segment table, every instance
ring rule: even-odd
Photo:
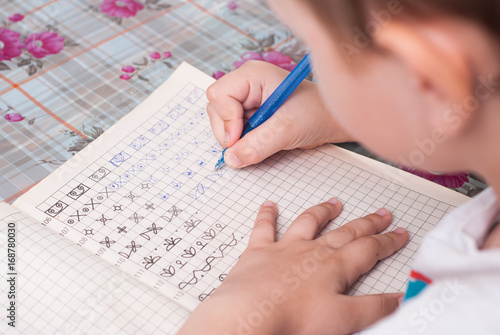
[[[186,61],[216,78],[230,71],[248,59],[260,59],[274,63],[284,68],[291,68],[307,53],[304,47],[266,6],[265,1],[189,0],[49,0],[0,0],[0,158],[0,201],[11,202],[24,193],[91,142],[141,102],[174,71],[182,61]],[[458,189],[462,193],[474,195],[486,186],[477,178],[465,173],[467,182]],[[361,147],[350,145],[350,149],[367,154]],[[448,184],[454,188],[459,184]]]

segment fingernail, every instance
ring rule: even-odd
[[[230,141],[230,137],[229,133],[226,132],[224,138],[224,146],[227,147],[229,145]]]
[[[228,166],[232,168],[238,168],[242,166],[243,165],[241,161],[239,160],[235,154],[231,152],[232,153],[227,154],[225,158],[225,161]]]
[[[332,198],[330,199],[326,202],[333,204],[333,205],[337,205],[338,204],[338,200],[336,198]]]
[[[274,203],[270,201],[266,201],[263,205],[265,207],[273,207],[274,205]]]
[[[380,209],[376,212],[374,213],[376,214],[383,217],[387,216],[389,214],[387,210],[382,208],[383,209]]]
[[[398,227],[399,228],[396,228],[393,232],[397,234],[402,235],[406,233],[406,230],[402,228]]]

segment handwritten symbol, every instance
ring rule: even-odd
[[[181,256],[184,258],[191,258],[195,256],[196,254],[196,249],[193,247],[188,248],[190,249],[185,249],[183,254]]]
[[[169,251],[183,239],[179,238],[179,237],[174,239],[172,236],[170,239],[165,239],[166,244],[165,242],[164,244],[166,247],[166,251]]]
[[[171,214],[170,217],[165,215],[166,216],[161,216],[161,218],[167,220],[167,222],[171,222],[173,218],[178,216],[183,210],[182,210],[178,208],[174,205],[168,211],[167,209],[167,213]]]
[[[162,273],[160,273],[160,276],[167,277],[173,277],[175,274],[175,269],[174,267],[170,265],[167,270],[164,268]]]
[[[186,227],[186,232],[190,233],[201,221],[202,220],[194,220],[190,219],[192,220],[185,221],[184,227]]]
[[[104,214],[102,214],[100,218],[94,221],[99,221],[104,225],[106,225],[107,221],[109,221],[113,219],[106,218]]]
[[[117,242],[113,241],[115,240],[110,240],[109,237],[105,237],[104,241],[101,241],[100,244],[104,244],[107,248],[110,248],[111,245]]]
[[[141,185],[141,189],[149,189],[150,185],[147,183],[142,183]]]
[[[138,223],[143,219],[144,219],[144,217],[139,215],[138,213],[134,212],[134,213],[131,217],[127,218],[133,221],[137,224]]]
[[[196,173],[190,169],[187,169],[183,174],[187,176],[188,178],[192,178]]]
[[[103,167],[101,167],[89,177],[91,179],[96,182],[98,182],[104,178],[104,177],[110,173],[111,172],[107,169]]]
[[[150,142],[150,139],[143,135],[141,135],[130,144],[130,146],[136,150],[140,150],[142,148],[148,143]]]
[[[127,232],[126,228],[128,227],[123,226],[125,227],[117,227],[118,231],[118,233],[127,233]]]
[[[77,186],[67,194],[68,196],[69,197],[75,200],[76,200],[90,189],[91,188],[81,183]]]
[[[161,134],[164,130],[166,130],[169,126],[166,122],[162,121],[160,121],[156,123],[149,131],[154,134],[157,135]]]
[[[200,294],[198,298],[200,300],[198,301],[203,301],[212,294],[215,290],[215,288],[214,288],[208,293],[204,294]]]
[[[118,167],[131,157],[130,155],[124,152],[120,152],[120,153],[114,156],[110,161],[110,163],[117,167]]]
[[[107,199],[108,197],[109,199],[109,193],[110,193],[107,186],[106,188],[105,186],[105,190],[103,192],[99,192],[99,194],[105,194]]]
[[[154,235],[158,234],[158,231],[164,229],[161,227],[157,227],[155,223],[153,223],[150,228],[149,226],[146,231],[140,234],[140,236],[144,237],[145,239],[150,240],[149,234],[151,231]]]
[[[232,247],[237,244],[237,240],[233,232],[230,242],[221,244],[218,249],[220,252],[220,256],[210,256],[206,258],[204,266],[198,269],[192,271],[192,278],[187,281],[182,282],[178,285],[179,289],[183,290],[186,286],[190,285],[194,285],[199,281],[198,275],[201,274],[200,276],[203,277],[203,273],[206,273],[212,269],[212,263],[217,259],[221,259],[226,256],[224,252],[228,247]]]
[[[216,145],[212,146],[210,150],[207,152],[213,153],[211,154],[215,156],[220,154],[221,153],[221,149],[220,146],[214,146]]]
[[[93,211],[95,208],[95,206],[99,205],[101,203],[94,203],[94,201],[91,197],[90,203],[84,204],[87,206],[91,206],[92,208]]]
[[[169,198],[170,196],[170,194],[169,193],[161,192],[157,194],[159,195],[158,196],[163,200],[165,200]]]
[[[81,217],[85,217],[87,215],[81,214],[80,214],[79,210],[77,210],[75,215],[70,215],[70,217],[76,217],[78,222],[80,222]],[[72,220],[73,222],[71,223],[74,223],[74,221]],[[69,221],[68,222],[69,224]]]
[[[141,245],[137,245],[134,240],[129,243],[131,244],[126,246],[127,249],[130,249],[130,251],[128,254],[124,252],[120,252],[118,253],[124,257],[129,258],[130,258],[131,254],[137,252],[137,248],[141,248],[143,246]]]
[[[148,178],[148,182],[152,185],[156,184],[158,181],[159,180],[154,179],[152,175],[151,175],[149,179]]]
[[[155,208],[153,203],[148,203],[145,205],[147,210],[154,210]]]
[[[122,205],[113,205],[114,212],[115,211],[122,211],[123,209],[122,210]]]
[[[139,196],[133,194],[131,190],[130,193],[124,197],[130,199],[133,203],[135,199],[139,197]]]
[[[203,233],[205,234],[202,236],[202,239],[206,240],[210,240],[214,239],[216,235],[215,231],[211,228],[207,231]]]
[[[84,234],[87,235],[94,235],[93,230],[94,229],[84,229]]]
[[[157,256],[153,257],[154,256],[147,256],[149,257],[144,257],[144,262],[143,260],[142,264],[145,264],[145,269],[149,269],[150,268],[160,259],[161,259],[161,256]]]
[[[194,189],[194,193],[190,193],[189,196],[195,199],[198,199],[199,196],[205,193],[205,186],[202,184],[198,184],[196,188]]]
[[[158,158],[158,155],[155,153],[151,153],[144,156],[141,160],[146,162],[148,164]],[[144,168],[146,167],[145,163],[144,165],[143,163]],[[142,164],[141,162],[140,164]]]
[[[45,211],[46,214],[52,217],[55,217],[68,207],[69,206],[65,203],[61,201],[57,201],[55,204]]]

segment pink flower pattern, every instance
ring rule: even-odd
[[[18,122],[24,120],[24,117],[21,115],[17,113],[8,113],[10,114],[6,114],[4,118],[8,121],[11,122]]]
[[[231,10],[236,10],[238,6],[234,1],[230,1],[227,5],[227,7]]]
[[[14,14],[8,17],[9,21],[14,22],[18,22],[23,20],[24,18],[24,16],[18,13]]]
[[[469,181],[469,177],[468,173],[452,174],[437,174],[429,172],[426,172],[408,168],[404,168],[402,169],[413,174],[441,185],[450,188],[454,188],[454,189],[462,187],[465,183]]]
[[[167,66],[167,67],[172,68],[172,64],[165,59],[172,57],[172,52],[168,51],[162,53],[155,51],[151,53],[150,52],[149,56],[151,60],[149,60],[145,57],[140,61],[136,61],[132,63],[136,66],[128,65],[122,67],[122,73],[119,78],[127,81],[135,77],[141,80],[146,81],[150,80],[139,74],[147,67],[156,63],[161,62]],[[165,60],[161,61],[162,57]]]
[[[158,52],[154,52],[150,54],[150,58],[154,60],[157,60],[161,58],[163,56]]]
[[[127,65],[126,67],[125,65],[122,69],[123,72],[128,73],[132,73],[136,70],[135,69],[133,66]]]
[[[144,9],[144,6],[140,3],[136,1],[132,0],[104,0],[102,5],[100,6],[101,10],[109,16],[113,17],[128,18],[136,15],[140,10]]]
[[[296,64],[293,64],[292,58],[281,53],[277,51],[272,51],[260,53],[251,51],[249,51],[240,56],[241,60],[233,62],[233,67],[238,68],[248,61],[251,60],[255,60],[264,61],[273,64],[282,68],[286,70],[291,71],[295,68]]]
[[[20,37],[20,33],[8,29],[4,29],[0,28],[0,61],[6,60],[9,61],[13,58],[20,56],[22,54],[22,50],[25,46],[23,42],[21,41]]]
[[[64,38],[60,36],[56,33],[49,31],[47,31],[40,34],[34,33],[26,38],[26,48],[29,53],[35,58],[40,59],[50,55],[59,53],[63,49],[64,45]]]
[[[224,72],[219,70],[219,71],[214,72],[212,75],[213,78],[217,80],[224,76],[226,73]]]

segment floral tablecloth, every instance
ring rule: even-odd
[[[184,0],[0,0],[0,201],[11,202],[24,193],[96,138],[136,106],[167,78],[182,61],[187,61],[217,79],[249,59],[258,59],[273,63],[290,70],[307,52],[266,6],[264,0]],[[465,174],[458,177],[426,176],[471,196],[485,186],[475,177]],[[352,150],[364,153],[363,148],[351,145]]]

